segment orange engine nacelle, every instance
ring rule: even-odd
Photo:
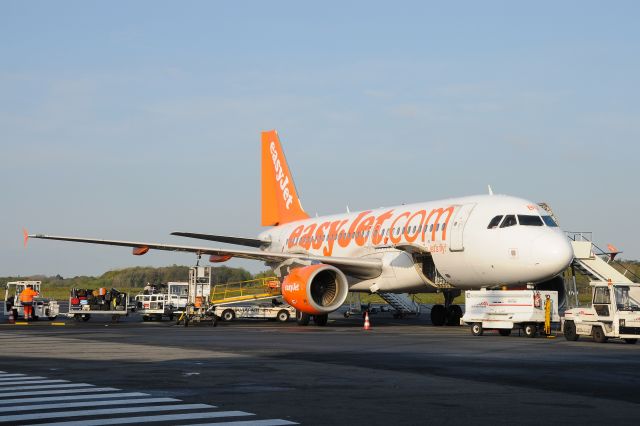
[[[347,297],[349,288],[346,276],[338,269],[332,266],[324,264],[317,264],[310,266],[295,268],[286,276],[282,284],[281,290],[284,300],[298,310],[311,315],[327,314],[336,310],[343,304]]]

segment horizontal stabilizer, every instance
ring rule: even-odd
[[[257,239],[245,238],[240,237],[224,236],[205,234],[198,233],[180,232],[172,232],[171,235],[197,239],[213,241],[244,246],[252,247],[256,247],[256,248],[269,246],[271,242]]]

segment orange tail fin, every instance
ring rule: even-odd
[[[304,219],[309,217],[302,207],[276,131],[272,130],[263,132],[261,137],[262,151],[262,226],[278,225]]]

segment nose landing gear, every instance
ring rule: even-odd
[[[436,326],[451,325],[460,325],[460,320],[463,314],[460,306],[453,304],[453,300],[461,294],[460,289],[450,289],[442,291],[445,299],[445,304],[443,305],[438,304],[433,306],[431,312],[431,323]]]

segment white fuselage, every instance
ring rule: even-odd
[[[537,204],[524,199],[499,195],[481,195],[390,207],[345,214],[312,218],[274,227],[262,233],[260,239],[272,242],[267,250],[282,253],[303,253],[316,256],[325,256],[381,259],[384,266],[381,276],[375,278],[349,277],[351,291],[435,291],[436,287],[431,282],[436,279],[427,273],[428,265],[436,266],[438,278],[460,289],[467,289],[498,285],[513,286],[545,281],[559,274],[570,264],[573,258],[573,250],[564,233]],[[493,219],[495,226],[489,226]]]

